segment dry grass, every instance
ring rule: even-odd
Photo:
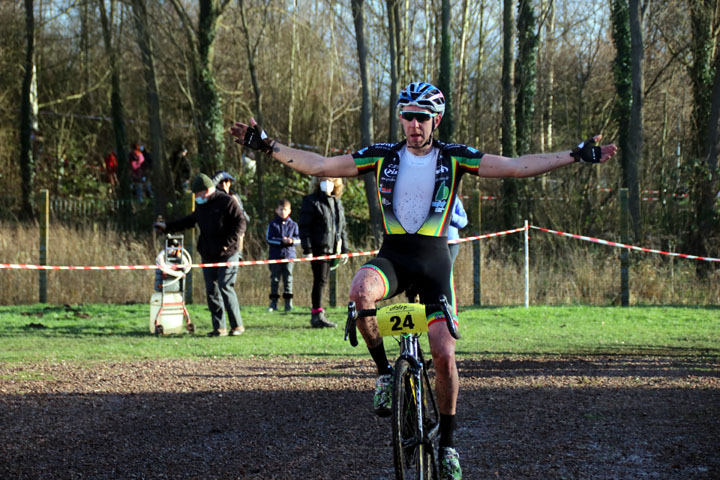
[[[568,239],[555,249],[531,241],[532,257],[530,263],[530,304],[572,304],[617,305],[620,301],[620,249],[595,245],[579,244],[577,240]],[[717,305],[720,301],[720,273],[716,269],[707,280],[701,281],[695,277],[693,261],[633,253],[630,274],[631,304]],[[77,229],[56,225],[51,228],[48,263],[52,265],[151,265],[160,248],[159,240],[154,247],[150,235],[140,238],[110,230]],[[154,270],[135,271],[48,271],[48,300],[52,304],[149,302],[154,276]],[[497,239],[483,240],[482,301],[484,305],[519,305],[524,303],[524,273],[522,255],[509,256],[495,250],[489,255],[488,249]],[[22,263],[35,264],[39,262],[39,228],[30,226],[4,223],[0,225],[0,263]],[[38,301],[39,272],[30,270],[0,270],[0,305],[34,303]],[[267,302],[269,279],[267,265],[241,267],[237,288],[243,304],[261,305]],[[460,306],[473,303],[473,255],[469,243],[463,243],[455,267],[455,285]],[[310,304],[309,294],[312,277],[308,262],[295,265],[294,274],[296,305],[305,306]],[[353,273],[368,257],[353,258],[338,270],[337,304],[344,304]],[[193,296],[196,302],[205,302],[201,272],[194,270]],[[266,255],[257,239],[248,239],[247,244],[258,252],[246,252],[245,259],[265,259]]]

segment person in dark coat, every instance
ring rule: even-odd
[[[235,192],[231,187],[233,182],[235,182],[235,178],[229,173],[225,171],[217,171],[212,180],[216,188],[226,193],[235,199],[239,205],[248,227],[250,224],[250,218],[245,209],[239,193]],[[242,258],[242,253],[244,245],[244,232],[239,239],[239,248],[240,258]]]
[[[281,199],[275,210],[275,216],[268,226],[266,234],[266,240],[269,246],[269,260],[296,259],[296,246],[300,244],[299,229],[297,223],[290,218],[291,210],[291,203],[286,199]],[[293,281],[292,274],[294,263],[289,262],[269,264],[270,274],[270,303],[268,308],[270,312],[278,310],[279,290],[280,279],[283,279],[283,295],[285,312],[290,312],[293,307],[292,303],[293,293]]]
[[[313,192],[303,198],[298,222],[302,249],[304,255],[319,256],[349,252],[344,211],[340,198],[343,191],[343,183],[341,178],[315,177],[312,182]],[[329,275],[333,260],[312,260],[311,266],[313,274],[311,322],[313,328],[335,327],[336,324],[328,320],[322,306],[323,291],[328,281]]]
[[[160,231],[175,232],[185,230],[197,225],[200,230],[197,248],[203,263],[229,263],[238,262],[240,258],[239,239],[245,232],[247,226],[239,204],[233,197],[216,189],[211,179],[203,174],[198,174],[191,183],[191,189],[195,197],[196,209],[189,215],[183,218],[165,223],[161,221],[155,222],[154,227]],[[236,266],[203,267],[208,306],[211,314],[213,330],[207,334],[211,337],[233,335],[241,335],[244,331],[235,285],[238,270]],[[229,333],[226,325],[225,312],[230,324]]]

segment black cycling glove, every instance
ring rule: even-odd
[[[575,149],[572,150],[571,154],[575,159],[576,162],[595,164],[599,163],[602,155],[602,150],[600,146],[596,146],[594,138],[591,137],[578,145]]]
[[[270,155],[272,155],[273,151],[272,145],[274,144],[274,141],[268,137],[266,133],[258,124],[254,126],[248,126],[243,139],[243,145],[255,150],[261,151]]]

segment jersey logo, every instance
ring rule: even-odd
[[[447,200],[449,196],[450,190],[445,184],[445,181],[443,181],[438,188],[436,193],[435,198],[431,205],[436,213],[442,212],[445,208],[447,204]]]

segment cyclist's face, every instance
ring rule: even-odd
[[[431,135],[433,130],[440,123],[440,115],[431,116],[430,110],[412,105],[410,105],[403,108],[400,114],[401,120],[406,138],[408,148],[415,149],[423,148],[423,146]],[[419,116],[407,115],[402,115],[407,112],[415,112],[427,114],[427,118],[416,118]],[[414,118],[406,118],[408,117],[416,117]]]

